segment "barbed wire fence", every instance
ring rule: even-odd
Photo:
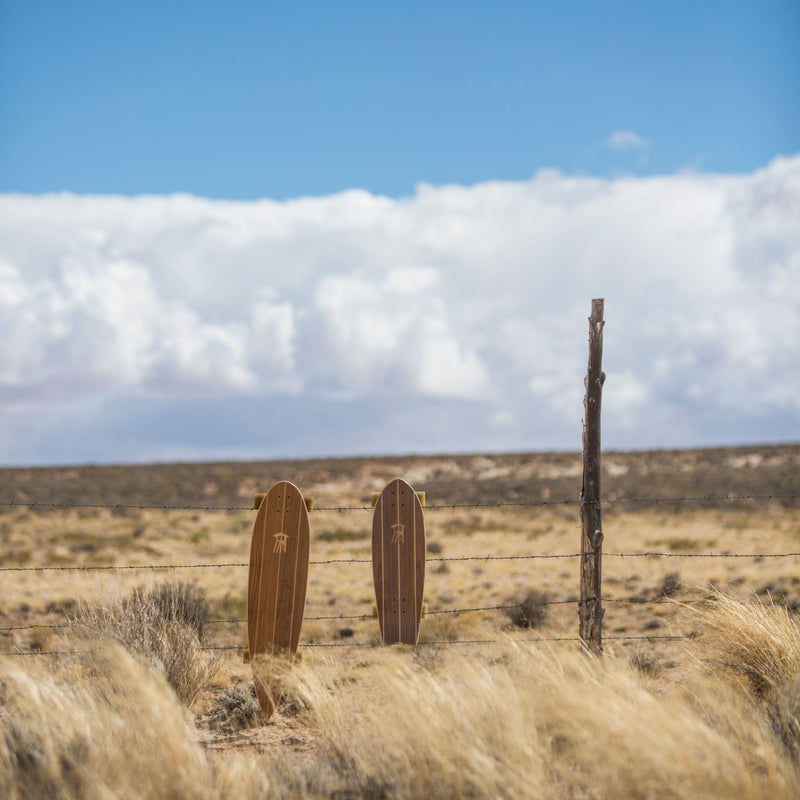
[[[0,567],[1,573],[52,572],[90,573],[95,572],[155,572],[246,568],[250,565],[242,560],[217,563],[113,564],[14,566]],[[56,503],[0,500],[0,507],[80,509],[89,507],[113,510],[122,508],[155,511],[212,511],[233,513],[251,511],[253,507],[225,506],[173,505]],[[782,559],[800,557],[800,552],[684,552],[640,550],[636,551],[611,551],[603,554],[606,558],[687,559]],[[800,493],[757,494],[753,493],[675,497],[652,497],[602,500],[603,505],[679,503],[797,501]],[[559,553],[520,553],[508,555],[428,556],[425,563],[566,560],[582,558],[580,552]],[[514,507],[575,506],[580,501],[562,500],[558,501],[496,502],[426,505],[425,513],[463,509],[490,509]],[[426,612],[429,617],[481,612],[508,612],[520,608],[520,604],[502,604],[436,609]],[[420,641],[420,647],[442,646],[491,645],[507,642],[506,638],[443,640]],[[639,605],[676,604],[676,598],[631,597],[602,597],[602,603]],[[615,635],[603,637],[605,641],[673,641],[692,638],[692,634],[674,635]],[[55,631],[69,629],[70,622],[0,626],[0,634],[47,629]],[[66,656],[84,654],[82,650],[54,650],[36,649],[0,653],[0,656]],[[355,621],[373,619],[373,614],[306,615],[306,621]],[[370,558],[310,559],[309,566],[356,565],[371,564]],[[378,645],[368,642],[308,642],[301,646],[311,648],[370,648]],[[531,643],[583,643],[580,636],[540,636],[524,639]],[[312,507],[311,512],[345,512],[372,511],[370,505]],[[580,604],[577,596],[531,603],[530,608]],[[207,625],[240,625],[246,623],[246,617],[208,619]],[[205,651],[242,652],[245,645],[208,645]],[[775,605],[785,605],[796,610],[796,603],[771,602]]]
[[[557,506],[579,506],[581,521],[581,551],[568,553],[452,556],[425,557],[427,563],[511,561],[515,560],[580,559],[580,596],[534,602],[532,606],[576,604],[580,621],[579,636],[541,636],[525,640],[532,642],[573,642],[600,655],[603,641],[646,641],[687,639],[692,635],[602,635],[603,603],[640,604],[677,602],[674,598],[604,597],[601,584],[601,558],[740,559],[784,559],[800,557],[800,552],[662,552],[658,551],[602,552],[603,535],[600,511],[603,507],[670,504],[796,501],[800,493],[737,493],[676,497],[602,498],[600,491],[600,397],[605,376],[601,371],[602,352],[603,300],[593,300],[590,321],[590,349],[584,403],[586,411],[583,434],[583,483],[579,499],[432,504],[426,507],[425,513],[475,509],[526,508]],[[69,503],[0,499],[0,508],[24,507],[33,510],[64,509],[105,509],[113,512],[142,511],[240,512],[251,511],[253,506],[182,504]],[[0,566],[1,573],[44,572],[48,571],[81,572],[175,571],[249,567],[247,562],[219,563]],[[475,612],[508,611],[520,608],[519,603],[465,608],[452,608],[427,611],[429,616]],[[503,639],[443,640],[422,641],[419,646],[481,645],[508,641]],[[65,623],[0,626],[0,635],[24,630],[69,628]],[[309,566],[322,566],[371,563],[371,558],[334,558],[310,561]],[[312,507],[311,512],[372,512],[370,505]],[[373,643],[351,642],[318,643],[309,641],[302,646],[317,648],[375,647]],[[83,651],[47,651],[42,649],[4,653],[0,656],[75,655]],[[305,616],[308,621],[371,619],[372,615]],[[203,648],[212,651],[244,651],[244,646],[217,645]],[[246,619],[236,618],[208,620],[212,625],[243,624]]]

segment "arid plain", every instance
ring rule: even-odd
[[[298,461],[20,469],[0,469],[0,533],[1,551],[0,645],[3,661],[60,671],[79,656],[47,655],[76,649],[75,626],[85,612],[166,583],[188,587],[207,604],[199,651],[212,666],[207,683],[187,707],[194,738],[212,758],[229,755],[307,760],[331,737],[329,725],[307,709],[315,704],[298,689],[266,724],[249,708],[249,668],[242,660],[246,587],[253,495],[286,478],[315,502],[311,517],[311,565],[298,671],[318,681],[331,698],[347,697],[369,717],[390,689],[374,677],[388,668],[454,676],[477,665],[507,664],[515,647],[527,648],[525,658],[572,659],[576,653],[580,525],[581,456],[577,453],[415,456]],[[749,603],[773,604],[793,621],[800,606],[800,444],[692,450],[603,454],[604,625],[606,659],[629,666],[658,693],[672,692],[698,660],[694,639],[702,638],[703,612],[721,596]],[[371,494],[397,476],[426,492],[427,564],[425,596],[428,610],[417,649],[386,652],[378,646],[370,564]],[[369,786],[346,796],[406,796],[396,785],[370,794]]]

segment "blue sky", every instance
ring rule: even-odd
[[[435,2],[376,3],[372,2],[88,2],[29,2],[0,3],[0,191],[153,194],[186,192],[206,197],[248,199],[322,195],[354,187],[395,197],[412,194],[417,182],[470,184],[487,180],[525,180],[544,167],[595,175],[671,173],[684,168],[726,173],[754,170],[777,155],[797,152],[799,139],[800,7],[796,2],[641,3]],[[611,147],[608,138],[619,130],[637,134],[626,146]]]
[[[52,2],[0,0],[0,417],[0,465],[401,453],[580,449],[588,315],[592,297],[606,299],[603,445],[611,449],[800,441],[800,6],[797,2],[487,3]]]

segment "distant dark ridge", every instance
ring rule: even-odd
[[[312,495],[314,487],[335,483],[345,486],[336,502],[345,506],[369,505],[370,492],[397,475],[407,477],[417,489],[426,491],[430,505],[561,502],[578,501],[581,485],[581,453],[535,452],[502,454],[400,456],[133,465],[17,468],[0,468],[0,501],[23,503],[161,507],[170,506],[249,508],[254,491],[264,491],[275,481],[287,478]],[[677,498],[657,505],[667,511],[717,505],[719,500],[684,503],[683,498],[718,498],[730,495],[765,497],[800,493],[800,444],[706,448],[689,450],[604,451],[602,498],[626,503],[644,498]],[[636,503],[608,508],[642,509],[656,503]],[[118,513],[135,513],[121,508]]]

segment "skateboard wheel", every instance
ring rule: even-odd
[[[372,492],[371,495],[371,507],[375,509],[377,502],[381,495],[381,492]]]
[[[415,492],[419,500],[421,505],[424,507],[426,504],[426,495],[425,491],[417,491]]]
[[[249,649],[245,649],[242,654],[242,661],[245,665],[250,663],[250,654]]]
[[[428,612],[428,606],[427,602],[422,604],[421,618],[423,619],[427,618]]]
[[[253,508],[257,511],[260,507],[266,494],[267,493],[256,493],[254,497]]]
[[[311,497],[306,497],[305,500],[306,510],[311,511],[313,507],[313,498]]]

